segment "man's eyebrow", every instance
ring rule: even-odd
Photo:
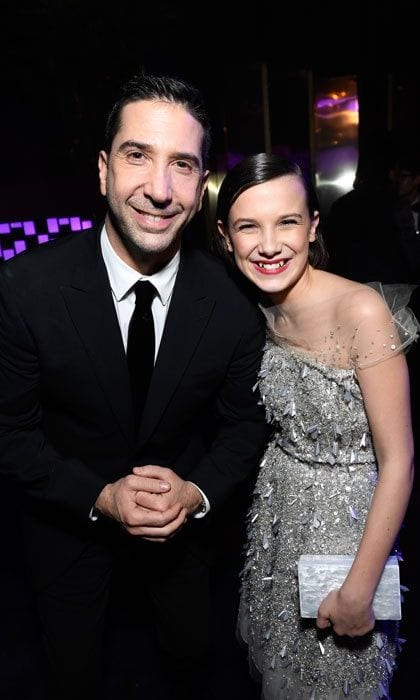
[[[135,148],[141,150],[149,151],[151,150],[151,146],[145,143],[143,143],[133,140],[127,140],[119,145],[117,151],[123,151],[127,149],[128,148]]]
[[[149,144],[144,143],[133,140],[127,140],[119,145],[117,152],[122,152],[129,148],[135,148],[142,151],[149,152],[153,150],[153,147]],[[195,165],[199,169],[201,168],[201,164],[199,159],[194,153],[186,152],[176,152],[171,155],[171,157],[177,160],[185,160],[189,161]]]

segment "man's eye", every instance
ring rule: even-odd
[[[127,156],[129,160],[139,161],[143,160],[145,156],[144,155],[143,153],[139,151],[134,151],[136,152],[131,152],[127,153]]]
[[[193,168],[190,162],[184,161],[180,160],[182,161],[177,161],[175,162],[175,166],[179,169],[188,172],[192,172]]]

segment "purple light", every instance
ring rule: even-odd
[[[36,234],[35,225],[33,221],[24,221],[23,224],[24,232],[26,236],[34,235]]]
[[[350,99],[347,105],[347,109],[350,111],[357,112],[359,112],[359,105],[357,97],[352,99]]]
[[[348,111],[357,112],[359,111],[359,106],[357,97],[346,96],[344,97],[335,99],[329,98],[320,99],[316,103],[316,109],[332,108],[340,106],[340,108]]]
[[[81,226],[80,217],[70,217],[70,226],[72,231],[79,231],[81,230]]]
[[[47,218],[47,224],[48,232],[51,233],[58,233],[59,231],[58,223],[57,218]]]
[[[325,107],[330,107],[334,106],[335,102],[333,99],[329,98],[330,99],[321,99],[317,101],[316,106],[317,109],[321,109]]]
[[[14,242],[14,246],[16,254],[20,253],[26,250],[26,242],[23,240],[18,240]]]
[[[93,220],[85,219],[82,220],[80,216],[73,216],[69,217],[52,217],[46,218],[39,224],[34,220],[28,220],[21,222],[15,221],[4,223],[0,223],[0,236],[6,236],[0,248],[0,260],[6,260],[28,249],[31,243],[44,244],[49,242],[56,234],[60,234],[63,227],[67,227],[66,231],[70,230],[76,232],[92,228],[93,224]],[[29,241],[27,237],[36,236],[35,240]],[[47,230],[47,232],[37,233],[37,227],[43,231]],[[5,245],[10,246],[5,249]]]

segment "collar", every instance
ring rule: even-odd
[[[105,226],[103,226],[100,237],[101,249],[114,297],[119,301],[128,294],[135,283],[140,280],[147,280],[153,283],[163,306],[167,304],[171,296],[179,267],[180,259],[180,251],[178,251],[168,264],[162,269],[150,276],[142,275],[124,262],[116,253],[110,243],[106,231]]]
[[[415,197],[417,198],[411,203],[411,208],[414,212],[419,213],[420,211],[420,199],[419,197]]]

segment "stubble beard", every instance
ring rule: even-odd
[[[122,246],[129,254],[132,259],[141,263],[145,263],[156,262],[161,268],[173,257],[180,247],[181,233],[150,233],[144,232],[131,221],[109,209],[108,215],[115,233],[120,241]]]

